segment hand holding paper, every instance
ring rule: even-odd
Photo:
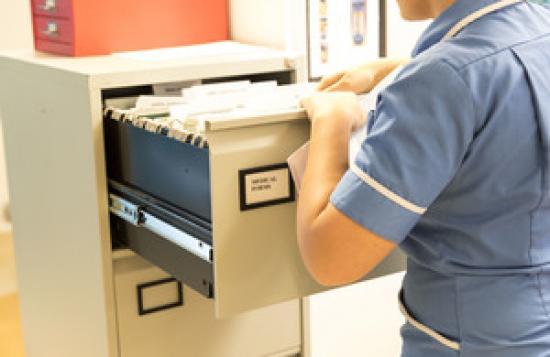
[[[305,172],[309,151],[309,142],[308,142],[290,156],[287,161],[296,186],[296,192],[300,191],[302,179]],[[392,72],[371,91],[367,94],[359,96],[360,102],[364,117],[366,117],[369,111],[376,109],[377,97],[385,88],[391,84],[401,69],[403,67],[398,67]],[[349,158],[350,162],[354,160],[361,146],[367,135],[367,122],[364,125],[356,129],[350,138],[349,151]]]

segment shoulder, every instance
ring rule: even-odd
[[[472,95],[479,92],[480,79],[485,78],[490,79],[493,70],[497,69],[507,71],[514,70],[517,64],[512,52],[508,50],[514,45],[501,43],[485,38],[477,38],[465,37],[450,40],[436,45],[414,58],[403,70],[397,80],[408,80],[411,86],[415,86],[414,82],[421,82],[424,86],[426,81],[431,81],[428,85],[432,89],[444,88],[470,92]]]
[[[468,26],[454,38],[440,43],[419,55],[417,59],[422,62],[430,63],[443,61],[457,72],[479,71],[488,63],[508,64],[513,65],[515,62],[511,49],[519,45],[533,41],[550,34],[550,23],[548,19],[550,7],[545,7],[535,4],[525,3],[494,14],[490,14]]]
[[[467,38],[457,38],[438,44],[414,58],[411,64],[414,68],[423,70],[430,69],[438,69],[445,72],[459,74],[465,71],[471,71],[476,69],[481,61],[498,59],[510,46],[497,44],[493,41],[486,39],[479,38],[475,39]]]
[[[473,92],[456,70],[445,59],[439,58],[420,59],[416,57],[405,67],[401,71],[395,80],[378,97],[376,116],[388,116],[402,121],[411,120],[418,123],[423,122],[427,125],[437,124],[432,118],[452,117],[464,122],[463,117],[471,118],[474,125],[477,121],[477,116]]]
[[[477,127],[478,117],[474,96],[474,92],[453,66],[445,58],[432,57],[428,58],[416,58],[403,68],[392,84],[382,91],[378,99],[376,112],[377,116],[384,114],[404,120],[409,119],[418,122],[437,124],[433,119],[442,117],[454,118],[466,125],[466,121]],[[472,120],[464,120],[465,116]]]
[[[448,94],[458,91],[467,91],[468,89],[459,72],[458,68],[444,56],[429,56],[419,55],[403,68],[392,84],[388,89],[405,91],[416,96],[421,94],[430,95],[439,95],[443,97]]]

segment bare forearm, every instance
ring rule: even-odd
[[[307,230],[312,227],[315,221],[327,206],[332,192],[348,168],[348,156],[349,140],[351,133],[351,126],[343,113],[322,114],[314,120],[312,126],[309,157],[299,198],[298,217],[300,229]],[[304,231],[302,235],[308,235]]]
[[[349,218],[330,203],[330,196],[348,169],[349,141],[352,128],[364,125],[364,118],[356,96],[350,92],[330,93],[325,92],[316,94],[302,101],[312,122],[310,151],[298,204],[298,242],[301,255],[308,270],[319,283],[326,285],[340,285],[355,281],[375,267],[393,248],[392,244],[373,234]]]
[[[346,284],[358,280],[373,268],[393,249],[393,245],[372,234],[337,210],[330,202],[331,195],[348,168],[348,151],[351,128],[348,121],[336,116],[313,120],[310,148],[310,153],[299,199],[298,212],[298,242],[301,254],[306,266],[314,278],[320,283],[327,286],[334,286]]]

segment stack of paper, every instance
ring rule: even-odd
[[[203,85],[196,85],[182,90],[181,96],[169,97],[145,96],[139,97],[135,109],[140,111],[153,108],[157,111],[162,110],[166,111],[168,118],[187,130],[203,135],[205,128],[205,120],[217,117],[246,117],[265,114],[276,111],[298,110],[301,98],[314,90],[314,84],[303,84],[280,86],[274,81],[269,81],[252,83],[248,81],[238,81]]]

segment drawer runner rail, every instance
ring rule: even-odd
[[[149,213],[142,207],[134,203],[115,194],[111,193],[109,196],[109,206],[110,212],[134,226],[144,228],[169,241],[207,262],[212,264],[212,246],[202,240],[198,239]]]

